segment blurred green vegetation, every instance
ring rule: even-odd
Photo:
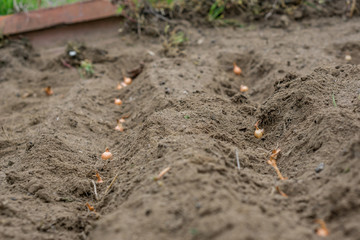
[[[140,21],[144,13],[155,15],[160,18],[168,16],[172,17],[175,16],[184,18],[188,15],[194,14],[203,18],[210,22],[223,21],[225,16],[242,14],[246,13],[256,17],[263,17],[274,12],[280,12],[292,15],[298,9],[302,7],[309,7],[320,11],[320,8],[324,6],[330,6],[343,1],[343,7],[349,9],[351,17],[356,8],[356,4],[357,0],[336,1],[332,0],[111,0],[118,5],[118,14],[123,16],[129,20],[135,22]],[[0,15],[10,14],[23,11],[25,12],[45,7],[53,7],[85,0],[0,0]]]
[[[19,12],[26,12],[31,10],[35,10],[40,8],[53,7],[71,3],[82,1],[83,0],[0,0],[0,15],[4,15],[11,14]]]
[[[118,14],[120,14],[132,21],[139,21],[141,16],[145,13],[160,16],[181,16],[181,18],[186,18],[186,15],[198,16],[210,22],[223,21],[224,17],[231,15],[248,14],[257,17],[264,17],[275,12],[282,12],[291,15],[298,9],[305,7],[315,8],[333,4],[335,1],[325,0],[113,0],[119,5]],[[349,4],[344,2],[344,6],[348,5],[352,2],[356,3],[356,0],[349,0]]]

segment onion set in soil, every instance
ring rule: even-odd
[[[115,98],[114,103],[114,104],[119,105],[123,104],[122,103],[122,100],[118,98]]]
[[[115,128],[116,132],[117,131],[123,132],[124,131],[124,127],[123,127],[122,123],[126,121],[122,118],[122,119],[117,120],[117,126]]]
[[[321,219],[318,219],[314,221],[320,225],[320,228],[317,229],[316,232],[318,236],[325,237],[329,235],[329,231],[326,226],[325,222]]]
[[[125,82],[122,81],[120,84],[119,82],[116,88],[117,90],[121,90],[122,88],[127,87],[127,83],[126,85]]]
[[[53,95],[53,91],[50,86],[49,86],[45,88],[44,91],[45,92],[47,96],[49,96]]]
[[[107,147],[104,153],[102,153],[101,158],[104,160],[112,159],[112,154]]]
[[[86,205],[89,211],[95,212],[95,208],[88,203],[86,203]]]
[[[233,71],[236,75],[240,75],[242,72],[241,68],[239,66],[238,67],[234,61],[233,66]]]
[[[240,92],[247,92],[249,89],[247,86],[243,85],[241,85],[240,88]]]
[[[95,177],[96,175],[97,179],[96,183],[103,183],[103,181],[99,173],[97,171]]]
[[[259,121],[257,121],[255,125],[254,125],[256,129],[254,133],[254,136],[259,139],[263,136],[264,133],[264,129],[259,129],[258,125],[259,123]]]
[[[132,79],[128,77],[124,77],[124,82],[126,85],[130,85],[132,83]]]

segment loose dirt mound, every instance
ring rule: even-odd
[[[0,163],[0,235],[2,239],[291,239],[317,239],[315,219],[324,219],[330,231],[329,239],[356,239],[359,235],[360,179],[358,175],[360,154],[360,66],[346,63],[343,55],[350,54],[357,60],[358,48],[345,47],[360,37],[359,32],[351,31],[359,24],[357,19],[344,23],[337,19],[325,19],[326,24],[312,27],[295,24],[285,31],[280,29],[251,30],[205,29],[192,35],[206,40],[199,46],[197,38],[190,41],[184,57],[160,58],[161,44],[151,39],[136,40],[134,36],[89,43],[85,48],[84,57],[94,62],[95,75],[88,79],[80,79],[77,69],[67,67],[66,49],[35,50],[21,43],[13,43],[5,49],[0,49],[0,104],[1,108]],[[144,68],[131,85],[120,90],[115,89],[117,84],[130,69],[138,68],[142,63]],[[267,161],[274,148],[282,148],[277,161],[280,170],[287,180],[281,182]],[[106,166],[99,157],[108,146],[114,157]],[[257,119],[265,130],[264,138],[260,139],[253,137]],[[97,185],[97,201],[92,183],[97,170],[105,182]],[[124,132],[115,132],[116,120],[125,115]],[[231,71],[233,61],[243,68],[243,75],[235,76]],[[167,167],[172,167],[160,181],[154,181],[154,176]],[[47,97],[42,89],[50,85],[55,93]],[[239,92],[240,83],[248,85],[250,90],[244,94]],[[87,202],[94,206],[97,213],[89,212],[85,206]],[[121,107],[114,104],[115,96],[123,100]],[[344,39],[328,38],[335,31]],[[236,150],[238,151],[241,169],[237,169]],[[289,196],[285,198],[275,190],[279,188]],[[111,190],[105,195],[106,190],[114,178]]]

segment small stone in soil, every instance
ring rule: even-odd
[[[317,173],[321,172],[324,168],[324,163],[320,163],[316,168],[315,171]]]
[[[31,141],[27,143],[26,146],[26,151],[30,151],[31,149],[34,145],[34,143],[32,143]]]

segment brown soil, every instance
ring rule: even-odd
[[[95,76],[87,79],[80,78],[77,70],[64,67],[60,62],[66,47],[47,49],[34,49],[20,42],[14,42],[0,50],[0,184],[0,239],[9,239],[259,239],[317,239],[315,219],[322,219],[327,223],[330,233],[327,239],[359,239],[360,203],[360,47],[360,29],[358,17],[346,22],[339,18],[329,18],[291,24],[286,29],[262,28],[259,24],[245,29],[188,29],[189,43],[181,56],[170,58],[164,57],[160,40],[128,34],[116,39],[88,40],[82,56],[94,62]],[[126,72],[137,67],[144,62],[144,69],[131,85],[121,90],[114,89]],[[274,169],[267,162],[274,148],[282,148],[277,160],[280,171],[288,180],[279,181]],[[100,199],[96,201],[92,181],[96,169],[103,178],[105,183],[97,184],[97,191]],[[265,133],[261,140],[254,138],[254,124],[258,120]],[[129,115],[124,125],[125,132],[115,132],[116,119]],[[105,166],[100,156],[108,146],[114,158]],[[232,73],[232,64],[235,60],[242,69],[244,74],[237,76]],[[154,181],[154,177],[167,167],[172,167],[159,181]],[[50,85],[55,93],[47,97],[42,90]],[[249,91],[243,94],[239,92],[240,83],[249,86]],[[115,96],[123,99],[123,105],[117,106],[113,103]],[[235,153],[238,149],[241,170],[237,169]],[[95,207],[96,213],[87,211],[86,202]],[[278,187],[289,196],[284,198],[274,189]],[[104,196],[106,189],[117,174],[110,191]],[[316,169],[321,162],[325,168],[317,174]],[[351,54],[352,60],[346,64],[345,54]]]

